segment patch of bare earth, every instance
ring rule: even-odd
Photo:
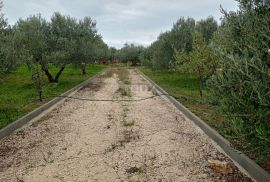
[[[209,138],[171,104],[158,97],[138,102],[121,101],[121,99],[138,99],[153,96],[151,91],[136,72],[130,70],[129,81],[124,87],[130,87],[131,96],[123,96],[119,91],[119,81],[116,74],[112,74],[112,77],[98,79],[75,94],[76,97],[95,99],[113,99],[118,101],[111,102],[105,101],[67,100],[59,107],[31,126],[11,135],[0,141],[0,181],[27,181],[31,182],[54,181],[181,181],[250,181],[234,165],[230,160],[214,148]]]

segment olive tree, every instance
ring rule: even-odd
[[[170,32],[166,32],[164,33],[163,33],[159,36],[157,41],[152,44],[153,48],[152,59],[152,63],[153,69],[158,70],[160,70],[169,69],[170,65],[170,64],[174,62],[173,52],[174,50],[170,40]]]
[[[139,57],[140,61],[141,61],[142,65],[153,69],[152,54],[152,49],[153,47],[151,46],[149,47],[144,49],[141,53]]]
[[[183,53],[188,55],[189,53],[193,51],[193,38],[192,33],[193,35],[194,30],[201,33],[207,44],[209,44],[213,34],[217,29],[218,25],[216,21],[215,21],[213,17],[208,17],[207,19],[196,22],[193,18],[185,18],[181,17],[173,26],[171,30],[160,34],[157,40],[148,47],[146,52],[144,52],[141,56],[142,61],[145,65],[149,66],[154,69],[167,69],[176,70],[179,65],[179,60],[176,59],[175,52],[180,52],[184,51]]]
[[[78,38],[80,35],[77,20],[68,16],[61,15],[60,13],[55,13],[52,17],[50,22],[48,22],[43,18],[39,15],[31,16],[24,20],[20,19],[16,24],[14,28],[17,36],[17,41],[23,50],[25,56],[28,57],[27,65],[39,64],[47,77],[49,83],[58,82],[60,76],[64,70],[66,65],[72,63],[76,62],[76,58],[74,55],[75,52],[82,49],[83,45],[79,45],[79,49],[76,45],[80,44],[79,43]],[[48,68],[52,65],[59,68],[59,70],[54,77]]]
[[[205,19],[199,20],[201,21],[196,22],[196,29],[197,31],[202,33],[203,36],[207,43],[209,43],[212,38],[213,34],[217,31],[218,25],[218,24],[214,18],[210,16],[211,17],[209,17]]]
[[[269,9],[270,5],[269,1],[259,0],[238,0],[240,9],[236,12],[227,12],[223,11],[224,15],[222,25],[214,37],[213,42],[213,47],[220,61],[220,66],[217,73],[208,81],[209,90],[212,94],[213,101],[221,106],[224,111],[237,116],[237,120],[241,120],[243,131],[242,138],[250,143],[260,155],[260,158],[269,161],[270,151],[269,147],[270,135],[269,119],[270,117],[270,77],[269,73],[270,59],[269,47],[270,43],[270,22]],[[235,132],[230,127],[231,119],[224,123],[228,125],[227,130],[231,133]]]
[[[180,67],[180,70],[194,75],[199,79],[200,87],[200,95],[202,98],[203,94],[203,87],[205,82],[216,70],[216,59],[214,55],[212,54],[211,50],[203,36],[203,34],[197,31],[194,31],[192,35],[193,40],[192,43],[192,48],[193,50],[188,54],[183,50],[177,51],[175,57],[179,63]]]
[[[117,49],[114,47],[109,47],[109,51],[108,49],[109,53],[108,59],[112,62],[116,61],[116,59]]]
[[[83,76],[85,73],[86,75],[86,68],[87,64],[92,63],[94,62],[95,56],[95,48],[97,44],[97,39],[99,39],[98,35],[97,37],[96,22],[89,18],[90,17],[85,17],[83,20],[79,20],[77,24],[76,29],[75,45],[72,56],[72,64],[81,68]]]
[[[2,77],[7,73],[16,69],[21,62],[19,58],[20,53],[21,53],[19,50],[19,46],[16,41],[14,31],[11,26],[9,26],[7,21],[4,16],[2,12],[3,3],[0,0],[0,77]]]
[[[222,70],[219,74],[215,76],[215,81],[211,84],[214,95],[222,95],[220,102],[229,104],[221,104],[225,107],[234,107],[238,103],[232,104],[228,101],[240,102],[245,103],[248,97],[244,96],[245,97],[238,96],[238,98],[242,98],[242,101],[234,99],[234,94],[240,94],[239,90],[233,88],[236,87],[245,87],[241,88],[247,91],[249,90],[254,103],[257,102],[263,98],[268,98],[269,94],[265,93],[255,94],[256,92],[250,90],[249,86],[254,85],[252,86],[258,85],[257,81],[262,83],[269,78],[270,52],[269,54],[270,36],[270,27],[269,4],[267,1],[239,0],[240,6],[240,10],[237,12],[232,12],[228,13],[223,11],[224,15],[222,25],[213,38],[213,47],[220,60],[220,70]],[[227,93],[216,88],[217,87],[226,86],[227,83],[230,88]],[[249,85],[239,83],[246,83],[252,81],[253,79],[254,83]],[[226,75],[226,82],[219,75]],[[232,87],[229,85],[235,82],[236,86]],[[259,87],[253,89],[261,90],[265,90]],[[264,87],[268,88],[270,87],[267,83]],[[235,70],[234,74],[230,74],[232,70]],[[249,107],[251,102],[245,106]],[[239,76],[243,74],[247,76]]]
[[[95,49],[96,60],[97,59],[108,59],[109,54],[109,50],[108,46],[103,40],[101,35],[98,35],[95,43],[96,44]]]
[[[153,52],[152,59],[153,64],[152,64],[154,69],[168,69],[173,68],[175,67],[176,59],[175,60],[174,54],[175,50],[184,50],[188,53],[193,50],[192,49],[192,32],[194,31],[195,25],[195,20],[192,18],[187,18],[181,17],[173,26],[171,30],[164,33],[160,34],[157,41],[153,44],[152,43],[153,48]]]
[[[132,44],[126,44],[128,43],[124,44],[124,47],[119,50],[118,49],[117,57],[120,61],[126,63],[131,62],[131,65],[134,66],[140,64],[140,59],[139,57],[144,48],[143,46],[139,46]]]
[[[54,14],[51,19],[50,25],[50,29],[48,39],[48,45],[49,53],[47,56],[47,63],[49,63],[57,67],[59,67],[59,71],[57,73],[54,78],[52,75],[49,71],[48,66],[50,64],[46,64],[46,66],[42,68],[45,72],[50,82],[58,82],[60,76],[64,70],[67,64],[71,64],[74,59],[73,53],[74,53],[76,46],[76,37],[77,33],[76,30],[77,23],[76,19],[69,16],[65,16],[60,14],[61,13],[54,13]]]
[[[46,58],[49,53],[48,47],[49,25],[47,21],[40,16],[42,15],[33,15],[24,20],[22,19],[21,19],[15,24],[14,29],[16,37],[16,41],[21,47],[24,57],[21,57],[21,59],[26,58],[24,61],[26,61],[27,65],[31,68],[34,64],[40,64],[43,70],[47,70],[48,64],[48,62]]]

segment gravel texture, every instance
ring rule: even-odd
[[[93,102],[88,101],[68,99],[60,106],[30,126],[11,135],[0,141],[0,181],[36,182],[79,181],[153,181],[157,182],[182,181],[250,181],[226,156],[218,151],[206,135],[170,103],[158,97],[137,102],[120,101],[124,99],[139,99],[153,96],[151,90],[135,71],[129,70],[130,85],[131,95],[123,97],[118,91],[119,81],[116,74],[108,78],[98,78],[75,94],[76,97],[95,99],[112,99],[119,100],[114,102],[102,101]]]

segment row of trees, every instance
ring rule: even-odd
[[[142,64],[154,70],[170,70],[190,73],[196,75],[200,81],[200,95],[202,96],[203,85],[208,78],[213,75],[216,70],[217,66],[217,61],[216,57],[213,53],[210,46],[212,39],[213,34],[217,31],[218,27],[217,23],[212,16],[207,18],[207,19],[196,22],[193,18],[180,18],[173,26],[171,30],[161,34],[160,35],[157,40],[140,55],[140,60]]]
[[[179,64],[179,61],[175,55],[177,51],[181,51],[188,54],[192,51],[193,45],[193,36],[194,32],[200,32],[204,38],[207,43],[211,40],[212,34],[216,31],[218,26],[216,22],[213,17],[210,17],[205,20],[200,20],[202,21],[197,22],[192,18],[180,18],[173,26],[171,30],[160,34],[157,40],[151,44],[151,45],[141,56],[141,60],[143,64],[155,70],[162,69],[166,69],[175,68],[176,65]]]
[[[36,15],[23,19],[18,20],[14,26],[8,25],[8,24],[2,13],[0,17],[0,74],[3,75],[15,69],[22,64],[27,64],[30,69],[35,70],[37,64],[45,74],[49,82],[58,82],[60,76],[67,64],[71,64],[81,68],[83,74],[86,74],[86,65],[108,55],[108,47],[103,41],[101,36],[97,33],[96,22],[87,16],[84,19],[78,20],[69,16],[65,16],[58,13],[54,13],[49,22],[40,16],[42,15]],[[50,69],[49,69],[52,64],[60,69],[55,76],[51,74]]]
[[[145,49],[143,46],[137,45],[139,46],[132,44],[127,44],[126,42],[122,48],[118,50],[114,48],[110,48],[109,51],[109,55],[111,55],[109,59],[110,60],[125,63],[131,63],[132,66],[140,65],[140,56]]]
[[[166,70],[177,71],[181,73],[190,73],[196,76],[200,81],[200,95],[202,96],[202,90],[207,89],[210,94],[210,101],[214,104],[218,105],[232,117],[224,122],[227,128],[226,133],[238,138],[245,139],[249,142],[268,159],[270,158],[270,73],[270,2],[263,0],[236,0],[239,4],[239,10],[235,12],[227,12],[222,9],[223,15],[222,21],[220,25],[211,17],[197,22],[191,18],[180,18],[173,26],[171,30],[160,34],[157,40],[140,54],[140,60],[143,65],[155,70]]]

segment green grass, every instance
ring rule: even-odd
[[[44,90],[44,97],[43,102],[39,102],[37,92],[33,84],[31,77],[31,71],[25,66],[20,67],[18,70],[5,76],[0,83],[0,128],[2,128],[43,104],[54,98],[53,95],[58,95],[68,90],[90,77],[96,74],[106,67],[102,65],[88,65],[87,70],[87,75],[82,75],[80,69],[71,66],[67,66],[61,76],[58,84],[52,84],[46,83]],[[51,67],[50,71],[55,75],[59,69],[55,67]]]
[[[175,72],[165,71],[153,71],[149,69],[145,68],[140,68],[140,70],[148,76],[154,81],[156,82],[165,89],[171,94],[174,94],[180,96],[185,96],[193,98],[198,98],[199,96],[199,81],[193,76],[185,74],[180,74]]]
[[[141,71],[148,76],[155,82],[168,92],[169,94],[173,96],[184,105],[201,118],[208,123],[212,127],[218,128],[223,121],[223,114],[218,107],[212,105],[206,102],[208,93],[205,89],[203,92],[203,99],[200,98],[199,87],[199,80],[195,77],[191,75],[168,71],[153,71],[147,68],[140,68]]]

